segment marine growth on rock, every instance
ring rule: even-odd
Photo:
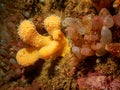
[[[65,18],[62,23],[63,27],[67,28],[65,30],[67,34],[71,44],[72,52],[73,53],[74,53],[76,57],[82,60],[84,58],[80,58],[81,56],[83,57],[87,57],[96,55],[98,57],[103,56],[108,52],[112,53],[111,52],[109,43],[112,43],[112,33],[111,28],[116,25],[119,26],[119,22],[118,21],[120,16],[119,14],[115,15],[112,16],[109,11],[105,8],[102,8],[98,15],[93,16],[89,15],[85,16],[86,19],[84,19],[84,16],[80,19],[68,17]],[[114,49],[114,52],[117,52],[117,49]],[[119,47],[118,45],[117,47]],[[108,49],[109,47],[109,51]],[[88,23],[85,23],[86,22]],[[118,56],[119,58],[119,55]]]

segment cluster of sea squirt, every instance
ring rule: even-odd
[[[114,26],[116,27],[120,27],[120,14],[112,15],[110,13],[106,8],[101,9],[101,10],[98,15],[88,15],[84,16],[80,19],[77,18],[67,17],[63,20],[62,25],[64,27],[70,41],[71,45],[71,50],[74,55],[79,59],[81,60],[89,56],[91,56],[95,55],[99,57],[104,55],[109,52],[109,53],[114,54],[118,57],[120,57],[120,53],[119,55],[120,49],[120,43],[118,42],[113,43],[112,39],[113,39],[112,31],[111,30]]]

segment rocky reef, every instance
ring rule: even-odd
[[[0,90],[119,90],[120,88],[120,21],[120,0],[57,0],[4,0],[0,2],[0,9],[1,13],[0,18],[0,77]]]

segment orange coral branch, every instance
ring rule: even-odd
[[[22,48],[24,49],[19,50],[16,56],[17,62],[22,65],[24,66],[28,66],[34,64],[39,58],[44,59],[55,58],[59,56],[65,56],[70,50],[70,49],[67,38],[66,39],[64,35],[61,31],[61,20],[58,16],[52,15],[48,17],[44,20],[44,25],[46,29],[46,30],[49,34],[51,36],[45,36],[41,35],[36,31],[36,27],[35,26],[32,22],[28,20],[24,20],[20,25],[18,29],[19,30],[18,33],[21,39],[28,44],[32,46],[33,47],[26,48]]]

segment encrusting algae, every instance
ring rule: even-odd
[[[33,21],[25,20],[20,24],[20,25],[18,29],[18,33],[21,39],[26,43],[32,46],[29,46],[31,47],[20,49],[22,50],[19,50],[16,56],[17,61],[20,65],[24,66],[28,66],[33,64],[39,59],[48,59],[53,58],[53,59],[59,56],[64,56],[68,53],[70,52],[70,47],[68,41],[68,40],[64,35],[61,30],[61,21],[60,17],[59,17],[55,15],[52,15],[48,17],[44,20],[44,26],[49,35],[50,36],[45,36],[38,33],[35,26],[32,22]]]

